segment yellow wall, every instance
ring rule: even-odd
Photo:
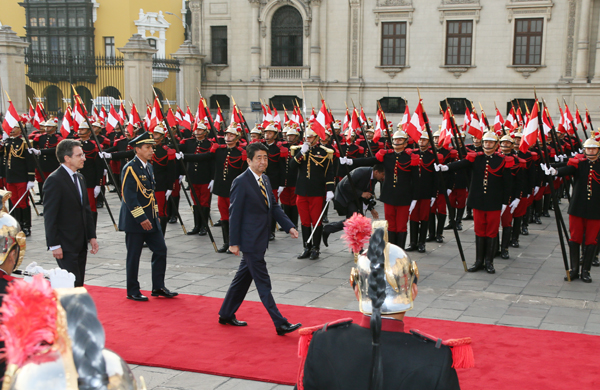
[[[5,25],[11,26],[12,30],[16,32],[18,36],[25,37],[25,27],[26,23],[25,16],[25,9],[18,4],[20,0],[2,0],[2,4],[0,7],[0,24]]]

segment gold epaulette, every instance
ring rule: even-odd
[[[301,145],[293,145],[293,147],[292,145],[290,149],[292,152],[296,152],[296,149],[297,151],[300,147],[301,149]]]
[[[321,145],[319,146],[328,153],[327,158],[332,159],[335,151],[334,150]]]

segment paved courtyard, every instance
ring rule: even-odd
[[[570,283],[563,281],[564,267],[553,213],[551,218],[542,218],[542,225],[530,224],[530,236],[520,237],[520,249],[510,248],[510,260],[495,259],[495,275],[464,272],[452,231],[446,231],[444,243],[427,243],[426,254],[411,253],[410,257],[417,261],[420,271],[419,294],[410,316],[591,334],[600,334],[600,268],[592,268],[592,284],[584,284],[580,280]],[[267,261],[273,284],[273,294],[277,303],[357,311],[357,303],[348,282],[349,272],[354,259],[338,234],[330,237],[330,246],[322,249],[321,257],[316,261],[296,259],[301,247],[301,239],[293,240],[281,231],[267,252]],[[184,236],[180,225],[169,224],[166,236],[168,251],[167,288],[186,294],[195,294],[223,298],[239,263],[239,257],[215,253],[208,237]],[[99,209],[98,225],[99,254],[88,256],[86,283],[92,285],[125,288],[125,254],[124,233],[116,232],[105,209]],[[184,389],[202,390],[215,389],[292,389],[287,386],[143,366],[132,366],[136,377],[144,376],[149,390]],[[43,230],[43,218],[34,215],[32,234],[27,241],[27,252],[23,267],[33,261],[47,268],[55,267],[56,263],[46,248]],[[468,266],[473,262],[475,253],[473,221],[465,221],[460,235]],[[140,267],[140,282],[144,290],[150,289],[150,251],[144,250]],[[193,218],[183,196],[180,205],[183,220],[189,231],[193,226]],[[118,215],[120,205],[116,194],[108,194],[113,215]],[[218,246],[222,244],[221,228],[212,228]],[[247,300],[260,301],[253,286],[248,295]],[[213,201],[212,220],[218,220],[218,212]],[[567,201],[563,200],[561,207],[566,218]],[[339,219],[331,209],[330,221]],[[383,206],[378,202],[378,212],[383,216]]]

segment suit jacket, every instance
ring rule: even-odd
[[[118,229],[130,233],[147,233],[154,232],[158,227],[157,223],[158,217],[158,207],[155,200],[154,193],[156,186],[152,164],[148,163],[145,168],[139,159],[135,157],[123,167],[121,177],[123,198],[120,211]],[[144,230],[140,224],[147,219],[152,223],[153,229],[149,231]]]
[[[80,198],[79,192],[68,172],[61,166],[48,176],[43,187],[44,195],[44,218],[47,246],[50,247],[60,245],[63,251],[70,252],[79,252],[86,246],[89,240],[96,237],[96,230],[92,215],[84,177],[79,172],[77,175],[82,196],[83,205]]]
[[[354,192],[347,176],[342,179],[336,188],[335,192],[334,201],[336,206],[336,210],[343,212],[342,215],[345,215],[345,211],[340,209],[347,209],[348,204],[356,201],[357,197],[361,200],[361,204],[363,200],[361,196],[363,192],[369,192],[374,193],[374,187],[378,180],[371,179],[373,168],[369,167],[359,167],[350,172],[356,194]]]
[[[230,237],[229,242],[230,246],[239,245],[241,252],[254,252],[261,253],[265,251],[268,246],[270,231],[270,225],[273,217],[287,233],[294,226],[274,198],[271,185],[267,176],[263,174],[262,178],[269,198],[269,207],[266,203],[258,183],[249,167],[233,181],[230,193],[229,222]]]

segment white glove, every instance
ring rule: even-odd
[[[451,189],[447,189],[447,194],[449,197],[452,192],[452,190]]]
[[[583,150],[582,149],[578,149],[578,154],[583,154]]]
[[[434,164],[434,166],[435,170],[439,172],[440,171],[444,172],[449,170],[448,166],[443,164]]]
[[[541,163],[540,166],[540,167],[547,175],[548,168],[545,163]]]
[[[410,215],[415,207],[417,202],[416,200],[412,200],[409,208],[409,215]]]
[[[111,153],[103,152],[101,153],[103,153],[103,157],[106,159],[112,159],[112,155]]]
[[[75,281],[75,275],[63,269],[59,268],[54,268],[56,269],[52,269],[48,272],[50,280],[51,286],[53,289],[62,288],[73,288]]]
[[[346,157],[345,164],[349,166],[352,166],[353,164],[353,159],[349,158]]]
[[[30,275],[35,275],[39,273],[44,273],[44,269],[40,266],[37,265],[37,262],[33,262],[27,266],[25,270],[26,272],[32,274]]]
[[[172,194],[172,190],[166,190],[165,195],[166,200],[168,200],[171,194]]]
[[[283,191],[284,191],[285,187],[281,186],[278,188],[278,197],[280,196]]]
[[[431,198],[430,207],[434,207],[433,206],[437,198],[435,197],[433,197]]]
[[[555,162],[561,162],[561,159],[559,155],[555,155]]]
[[[33,148],[28,148],[28,151],[30,154],[39,155],[41,154],[41,151],[37,149]]]
[[[184,155],[183,152],[180,152],[175,154],[177,160],[183,159]]]
[[[29,181],[27,182],[26,191],[28,191],[33,188],[34,188],[35,184],[35,182],[33,181]]]
[[[301,152],[303,155],[307,153],[309,149],[309,145],[306,141],[302,146],[301,148]]]
[[[507,205],[503,204],[502,207],[501,212],[501,214],[502,216],[505,211],[507,207]]]
[[[101,191],[101,187],[99,186],[95,186],[94,189],[94,197],[97,198]]]
[[[537,187],[534,187],[534,191],[533,194],[534,196],[537,195],[537,194],[539,190],[539,186],[535,186]]]
[[[214,180],[211,180],[208,186],[209,191],[213,192],[212,191],[214,184]]]
[[[510,210],[511,214],[513,214],[515,210],[518,206],[520,204],[520,200],[521,199],[517,198],[513,200],[510,205]]]
[[[103,174],[103,176],[107,176],[108,172],[106,169],[104,169]]]
[[[571,157],[575,157],[576,156],[576,152],[571,152]]]
[[[326,198],[326,202],[330,202],[329,201],[334,198],[334,193],[331,191],[327,191]]]
[[[556,169],[552,167],[550,167],[546,172],[547,175],[552,176],[557,176],[557,172],[558,173]]]
[[[180,175],[179,178],[179,182],[182,183],[183,183],[183,181],[185,177],[184,175]]]

